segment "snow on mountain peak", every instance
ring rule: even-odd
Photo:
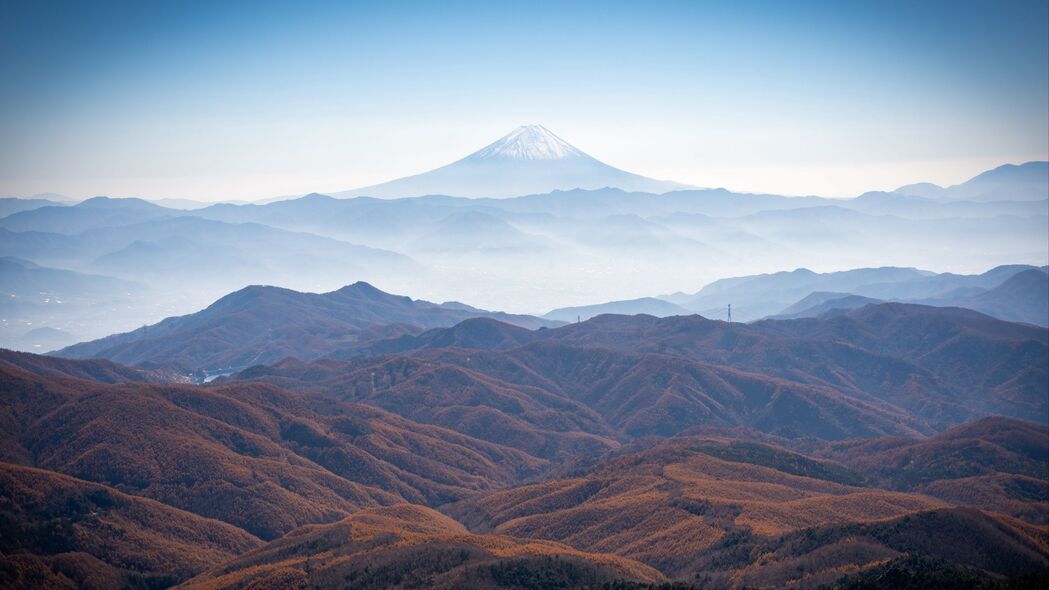
[[[468,159],[490,159],[553,160],[580,157],[587,157],[586,154],[566,142],[541,125],[525,125],[518,128],[502,138],[468,157]]]

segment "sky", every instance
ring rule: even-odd
[[[523,124],[538,123],[607,164],[652,177],[707,187],[796,195],[851,196],[925,180],[949,186],[1002,163],[1049,159],[1049,2],[1034,1],[810,2],[615,2],[231,2],[74,2],[2,0],[0,15],[0,195],[27,196],[51,191],[79,199],[97,195],[227,200],[346,190],[436,168],[469,154]]]

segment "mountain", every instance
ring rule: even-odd
[[[1045,270],[1025,265],[1003,265],[979,275],[956,275],[947,273],[896,283],[886,283],[858,286],[857,291],[880,294],[891,300],[943,307],[958,307],[975,310],[1003,320],[1024,322],[1049,328],[1049,275]],[[816,291],[767,319],[792,319],[818,316],[834,310],[854,309],[883,300],[847,293],[820,292]],[[938,297],[921,298],[912,296],[938,292]]]
[[[873,305],[818,321],[759,322],[751,325],[713,321],[696,316],[660,318],[645,316],[599,316],[589,321],[534,333],[537,340],[565,346],[609,349],[634,354],[658,353],[812,385],[822,385],[869,400],[868,395],[907,407],[936,421],[934,406],[950,414],[955,403],[967,404],[971,411],[1009,415],[1022,418],[1045,416],[1049,371],[1049,330],[1000,321],[973,311],[902,304]],[[922,390],[933,396],[907,399]],[[938,396],[945,391],[953,391],[949,400]],[[939,384],[924,380],[933,377]]]
[[[0,254],[29,260],[47,266],[81,269],[90,272],[143,281],[161,291],[180,289],[189,281],[194,287],[177,293],[183,296],[224,286],[224,292],[250,284],[251,280],[288,283],[328,283],[341,277],[352,278],[391,275],[421,271],[419,264],[402,254],[298,232],[291,232],[253,223],[232,224],[189,216],[165,218],[119,226],[94,229],[72,234],[49,233],[33,231],[15,232],[0,229]]]
[[[822,269],[866,267],[958,268],[971,273],[1011,260],[1043,265],[1049,230],[1049,201],[951,202],[888,193],[868,194],[852,200],[735,193],[723,189],[671,191],[660,194],[601,188],[555,191],[502,199],[432,196],[390,199],[363,197],[340,199],[317,194],[263,205],[215,205],[191,214],[230,223],[257,223],[290,231],[310,233],[405,254],[434,270],[424,280],[395,286],[405,292],[426,292],[429,298],[466,300],[491,309],[548,310],[586,302],[629,300],[647,295],[701,287],[721,277],[762,273],[816,263]],[[777,313],[813,291],[852,292],[845,286],[822,286],[770,299],[758,308],[736,299],[734,318],[747,321]],[[716,301],[707,306],[687,306],[692,312],[722,317],[728,301]],[[908,293],[907,299],[923,299],[944,294],[944,290]],[[890,294],[854,293],[878,299],[893,299]],[[312,291],[326,287],[283,284]],[[28,253],[9,253],[41,262]]]
[[[944,301],[938,302],[973,309],[998,318],[1049,327],[1049,274],[1043,270],[1031,268],[1017,273],[994,288],[978,294],[962,297],[948,298]]]
[[[45,470],[0,462],[0,529],[5,530],[0,553],[0,586],[8,588],[96,588],[167,587],[261,545],[260,540],[236,527],[174,508],[156,501],[127,494],[114,488]]]
[[[141,199],[116,199],[105,197],[95,197],[72,206],[56,205],[42,207],[16,213],[0,219],[0,227],[13,231],[36,231],[68,234],[93,229],[137,223],[160,218],[176,216],[183,212],[162,207]]]
[[[0,200],[0,219],[19,212],[32,210],[47,206],[61,206],[62,204],[56,201],[40,198],[36,198],[26,199],[10,197],[2,197]]]
[[[964,183],[945,188],[929,183],[924,183],[904,186],[894,191],[899,194],[945,200],[949,199],[987,201],[1023,200],[1040,201],[1049,198],[1049,161],[1032,161],[1020,165],[1006,164],[980,174]]]
[[[614,187],[629,191],[660,193],[686,188],[680,184],[648,178],[620,170],[596,160],[563,140],[541,125],[528,125],[520,127],[493,143],[462,159],[432,171],[354,190],[332,193],[337,197],[366,196],[386,198],[432,195],[451,195],[463,197],[512,197],[560,190]]]
[[[0,351],[0,557],[0,585],[9,587],[164,587],[180,581],[192,588],[388,588],[645,588],[671,581],[700,588],[836,587],[911,572],[950,587],[967,580],[983,582],[1043,574],[1049,564],[1049,539],[1044,526],[1049,466],[1046,424],[991,417],[937,433],[918,416],[940,416],[950,400],[980,408],[960,382],[993,400],[1002,381],[1013,401],[1045,400],[1047,330],[960,310],[883,303],[825,318],[732,324],[695,317],[599,316],[586,322],[532,332],[485,317],[384,341],[399,354],[258,366],[208,385],[162,384],[163,375],[102,360],[75,360]]]
[[[844,573],[867,569],[899,556],[927,556],[998,575],[1015,576],[1040,572],[1049,564],[1049,540],[1042,529],[1010,518],[969,509],[958,509],[928,496],[887,491],[867,486],[852,472],[835,463],[815,460],[771,445],[705,437],[685,437],[622,451],[576,476],[517,487],[442,508],[477,532],[550,539],[589,551],[608,552],[649,564],[673,579],[691,582],[705,588],[817,586],[835,581]]]
[[[0,258],[0,309],[5,319],[0,325],[0,346],[42,352],[53,350],[76,342],[80,324],[104,310],[107,314],[111,310],[125,309],[129,301],[153,295],[145,284],[107,276],[41,266],[24,259],[5,256]]]
[[[54,375],[66,361],[21,354],[32,359],[17,366],[0,363],[0,460],[47,470],[119,489],[126,494],[149,498],[196,515],[225,522],[267,541],[305,524],[332,522],[363,508],[408,501],[420,504],[438,505],[537,476],[548,463],[504,446],[488,443],[435,426],[419,424],[372,407],[312,398],[267,385],[241,384],[207,388],[182,385],[133,383],[110,384]],[[73,361],[78,365],[92,365],[100,361]],[[50,360],[59,368],[48,368]]]
[[[925,439],[890,437],[852,440],[833,444],[822,454],[848,466],[882,488],[921,493],[958,505],[968,505],[1008,514],[1038,525],[1049,524],[1049,441],[1044,425],[997,417],[990,417],[953,428]]]
[[[4,306],[31,303],[43,304],[45,299],[62,301],[73,304],[79,301],[96,301],[100,299],[118,299],[130,292],[145,291],[146,287],[142,284],[106,276],[85,274],[67,270],[43,267],[30,261],[13,257],[0,257],[0,293],[5,294]]]
[[[911,268],[866,268],[826,273],[818,273],[802,267],[793,271],[720,279],[709,284],[695,294],[676,296],[671,302],[701,314],[722,317],[727,305],[732,304],[734,317],[739,321],[749,321],[777,313],[814,292],[821,291],[855,293],[861,292],[861,287],[873,284],[896,283],[919,280],[935,274]]]
[[[425,269],[413,259],[391,251],[367,247],[300,232],[291,232],[253,223],[228,223],[185,216],[162,218],[128,225],[88,230],[73,234],[14,232],[0,228],[0,256],[29,260],[52,271],[17,271],[42,275],[25,306],[8,298],[3,305],[17,305],[20,313],[7,316],[13,321],[0,329],[0,345],[21,346],[21,335],[36,326],[47,326],[68,332],[81,341],[132,330],[168,317],[198,310],[220,297],[250,284],[279,284],[310,291],[330,290],[357,280],[392,282],[423,276]],[[68,288],[75,273],[116,277],[115,285],[135,283],[137,288],[108,289],[111,296],[83,297],[98,292],[82,280],[77,283],[86,286],[79,294]]]
[[[635,561],[612,555],[580,551],[559,543],[497,535],[471,535],[461,524],[432,510],[407,504],[362,511],[333,524],[306,527],[220,566],[184,584],[186,589],[223,587],[280,588],[309,587],[331,589],[384,590],[390,588],[456,589],[461,588],[511,589],[532,588],[581,588],[618,580],[661,583],[666,579],[658,571]]]
[[[592,305],[560,308],[546,313],[543,317],[547,319],[569,322],[580,320],[586,320],[598,315],[605,314],[633,315],[644,314],[659,317],[665,317],[675,315],[692,315],[691,311],[682,307],[661,299],[650,297],[631,300],[616,301]]]
[[[838,308],[853,308],[880,300],[910,302],[928,305],[965,307],[978,310],[1001,319],[1014,320],[1020,317],[1036,317],[1043,300],[1033,275],[1027,277],[1023,287],[1018,283],[1006,287],[1000,296],[988,296],[988,301],[979,307],[976,297],[1003,284],[1014,275],[1039,268],[1029,265],[998,265],[982,274],[965,275],[950,273],[936,273],[910,268],[864,268],[825,273],[819,273],[803,268],[792,271],[728,278],[712,282],[694,294],[679,293],[661,298],[692,311],[712,317],[723,317],[728,303],[733,304],[733,317],[742,321],[751,321],[766,317],[812,317],[834,307],[819,308],[830,300],[850,296],[849,301],[838,301]]]
[[[167,375],[120,365],[104,360],[78,361],[17,352],[0,349],[0,368],[26,372],[43,378],[71,378],[109,384],[132,383],[160,383],[170,381]]]
[[[16,350],[37,351],[50,351],[74,344],[79,340],[71,334],[63,330],[46,326],[31,329],[23,334],[12,346],[9,342],[8,347]]]
[[[227,379],[234,382],[260,381],[352,402],[375,405],[417,421],[435,424],[548,459],[570,456],[583,448],[615,448],[615,441],[641,436],[671,436],[699,426],[738,427],[791,439],[838,440],[858,436],[930,434],[981,415],[1000,414],[1024,418],[1045,415],[1049,389],[1049,333],[1045,329],[1000,321],[969,310],[885,303],[820,319],[765,321],[750,325],[707,320],[698,316],[653,317],[601,315],[585,322],[532,332],[482,319],[468,320],[456,326],[372,342],[365,347],[335,354],[351,360],[287,361],[267,367],[253,367]]]
[[[810,437],[834,440],[851,436],[927,432],[932,430],[913,410],[930,420],[962,421],[967,413],[929,381],[913,388],[912,400],[891,399],[900,394],[872,388],[873,394],[839,380],[834,389],[814,374],[803,378],[760,365],[748,370],[676,356],[656,335],[639,337],[641,351],[636,351],[627,343],[618,351],[610,341],[572,342],[567,327],[536,332],[532,343],[516,346],[508,340],[492,351],[434,347],[421,335],[421,347],[409,357],[391,355],[341,362],[326,360],[305,364],[294,362],[250,369],[230,378],[235,381],[262,381],[292,389],[380,407],[418,421],[433,423],[546,458],[570,456],[582,449],[614,448],[616,439],[650,435],[669,436],[699,425],[740,426],[793,438]],[[868,359],[875,367],[864,367],[864,371],[895,371],[922,381],[918,367],[900,368],[895,361]],[[696,338],[701,327],[678,324],[667,329],[682,339]],[[588,332],[599,327],[598,320],[625,316],[601,316],[578,325]],[[750,355],[768,354],[779,346],[761,346]],[[1035,387],[1023,397],[1038,395]]]
[[[269,286],[251,286],[223,297],[202,311],[185,316],[169,318],[155,325],[62,349],[55,355],[70,358],[105,358],[125,364],[174,369],[186,372],[211,373],[278,361],[288,356],[309,360],[329,354],[340,348],[370,338],[372,328],[394,325],[399,333],[428,328],[450,326],[470,317],[492,317],[529,328],[557,325],[550,320],[442,305],[386,293],[364,282],[359,282],[328,293],[304,293]],[[388,335],[380,330],[376,336]]]
[[[881,300],[844,293],[822,292],[814,292],[784,310],[776,315],[770,316],[765,319],[787,319],[810,318],[818,317],[829,311],[855,309],[870,304],[881,303]]]

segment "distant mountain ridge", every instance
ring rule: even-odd
[[[652,179],[620,170],[596,160],[563,140],[541,125],[524,125],[493,143],[462,159],[432,171],[358,189],[333,193],[337,197],[367,196],[387,198],[433,195],[449,195],[463,197],[512,197],[560,190],[614,187],[629,191],[662,193],[687,187],[678,183]]]
[[[175,210],[136,199],[90,199],[78,205],[46,206],[14,202],[12,208],[35,207],[0,219],[0,257],[15,257],[46,267],[140,282],[151,288],[149,301],[129,293],[113,305],[98,299],[43,308],[20,306],[0,328],[0,346],[36,350],[57,339],[22,338],[40,326],[60,330],[79,340],[94,339],[198,310],[225,294],[252,284],[280,285],[301,291],[324,292],[361,279],[391,290],[528,313],[637,298],[699,287],[723,277],[817,264],[822,268],[882,267],[953,268],[972,273],[1010,260],[1044,266],[1049,228],[1049,191],[1039,200],[1018,200],[1014,193],[992,195],[993,201],[920,198],[896,193],[869,193],[853,200],[735,193],[724,189],[633,192],[615,187],[534,192],[514,198],[474,198],[434,196],[386,200],[366,197],[342,199],[316,195],[262,205],[214,205],[192,211]],[[949,293],[918,276],[905,293],[892,289],[857,293],[851,285],[826,285],[751,302],[733,294],[733,320],[747,321],[778,313],[815,291],[844,292],[881,300],[932,301]],[[580,160],[572,148],[536,130],[496,144],[476,159],[483,164],[543,165]],[[724,318],[729,300],[696,306],[673,300],[689,312]],[[636,310],[659,315],[683,312],[669,307],[609,308],[591,312]],[[1017,165],[988,177],[1015,176],[1029,167]],[[951,294],[951,298],[978,295],[978,291]],[[959,285],[989,290],[992,285]]]
[[[130,365],[181,370],[187,372],[204,371],[213,372],[279,361],[288,356],[308,360],[329,354],[338,348],[367,338],[453,325],[467,318],[490,317],[529,328],[555,326],[558,322],[527,316],[485,311],[454,304],[445,306],[386,293],[365,282],[358,282],[332,292],[320,294],[299,292],[270,286],[250,286],[223,297],[202,311],[185,316],[169,318],[155,325],[68,347],[56,352],[56,356],[71,358],[103,357]],[[380,330],[369,334],[370,329]]]
[[[569,322],[580,320],[586,320],[601,314],[615,314],[628,315],[645,314],[660,317],[676,315],[688,315],[693,312],[673,303],[652,297],[631,300],[617,301],[593,305],[559,308],[551,311],[543,315],[544,318]]]
[[[982,173],[963,183],[948,187],[943,187],[930,183],[922,183],[903,186],[893,191],[898,194],[945,200],[949,199],[986,201],[991,200],[1043,200],[1049,192],[1049,161],[1033,161],[1017,165],[1006,164]]]
[[[934,273],[911,268],[865,268],[819,274],[804,267],[793,271],[722,279],[711,283],[695,294],[680,293],[660,297],[688,311],[714,317],[724,317],[728,304],[733,304],[734,318],[740,321],[752,321],[762,318],[785,319],[816,316],[833,309],[851,309],[883,301],[899,301],[926,305],[962,307],[979,311],[1001,319],[1049,326],[1049,286],[1043,285],[1049,278],[1043,268],[1027,265],[1002,265],[976,275],[962,275],[951,273]]]

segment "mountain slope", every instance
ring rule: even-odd
[[[911,268],[863,268],[827,273],[818,273],[803,268],[792,271],[727,278],[712,282],[695,294],[676,294],[665,299],[696,312],[722,318],[726,307],[730,302],[733,306],[733,315],[741,321],[751,321],[774,315],[791,315],[823,302],[832,294],[859,296],[879,300],[968,307],[965,303],[969,298],[1001,285],[1014,275],[1038,268],[1030,265],[1000,265],[980,274],[964,275],[949,273],[934,273]],[[1008,313],[1008,307],[1002,304],[993,316],[1012,320],[997,313]],[[1038,301],[1031,303],[1010,302],[1025,310]],[[805,301],[812,296],[816,301]],[[987,313],[987,308],[979,310]]]
[[[503,536],[470,534],[462,525],[439,513],[419,506],[398,505],[358,513],[334,524],[306,527],[268,545],[250,552],[187,582],[183,587],[189,589],[240,587],[262,588],[295,587],[308,581],[311,587],[330,589],[351,587],[360,590],[423,588],[441,589],[462,588],[578,588],[617,579],[657,583],[665,579],[658,571],[637,562],[612,555],[583,552],[562,544]]]
[[[255,367],[228,378],[232,382],[263,381],[283,387],[381,407],[414,420],[433,423],[547,458],[571,455],[584,440],[676,434],[698,426],[742,427],[794,439],[814,438],[832,440],[864,435],[930,433],[992,412],[1026,417],[1046,408],[1049,336],[1044,329],[999,321],[968,311],[895,304],[814,320],[768,321],[750,325],[711,321],[700,317],[600,316],[578,324],[530,332],[485,319],[470,320],[450,328],[369,343],[364,352],[381,356],[310,362],[289,361],[267,367]]]
[[[583,153],[540,125],[526,125],[518,128],[492,144],[458,161],[432,171],[371,186],[332,194],[337,197],[366,196],[387,198],[429,195],[451,195],[465,197],[509,197],[550,192],[554,190],[591,189],[614,187],[629,191],[660,193],[685,188],[676,183],[651,179],[614,168]]]
[[[1005,577],[1042,572],[1049,563],[1049,537],[1043,528],[972,509],[960,509],[928,496],[887,491],[865,486],[861,477],[835,463],[815,460],[768,444],[699,436],[635,445],[573,477],[517,487],[441,508],[476,531],[558,540],[584,550],[610,552],[651,565],[673,579],[692,582],[703,588],[749,588],[814,587],[836,581],[845,573],[866,570],[903,555],[941,559],[962,568],[972,568]]]
[[[931,498],[864,488],[842,482],[855,482],[854,475],[834,464],[817,462],[768,445],[729,442],[721,439],[684,438],[610,458],[578,477],[518,487],[443,508],[476,531],[551,539],[588,551],[612,552],[650,565],[677,580],[695,573],[695,563],[702,555],[730,537],[768,537],[822,524],[871,521],[947,506]]]
[[[92,483],[49,471],[0,462],[0,531],[0,587],[46,587],[50,584],[86,587],[163,587],[178,582],[260,545],[260,540],[236,527],[179,510],[152,500],[128,495],[111,487]]]
[[[833,444],[824,454],[850,467],[886,488],[920,492],[959,505],[969,505],[1005,513],[1041,525],[1049,523],[1049,442],[1044,425],[996,417],[991,417],[957,427],[925,439],[891,438],[859,439]]]
[[[707,423],[731,424],[739,419],[761,430],[794,428],[822,438],[859,435],[865,426],[942,429],[988,413],[1035,419],[1046,416],[1049,393],[1049,330],[1002,321],[972,311],[905,304],[879,304],[822,318],[740,324],[714,321],[697,316],[655,317],[602,315],[581,323],[500,338],[472,340],[476,348],[491,346],[490,355],[442,349],[445,339],[440,331],[373,343],[371,351],[417,355],[483,372],[506,383],[535,386],[584,403],[595,402],[599,414],[624,404],[612,423],[622,428],[631,423],[640,432],[657,425],[670,430],[689,424]]]
[[[270,386],[255,384],[209,388],[136,384],[113,385],[62,377],[42,377],[6,365],[0,368],[0,460],[31,465],[118,488],[126,493],[148,497],[187,511],[231,524],[268,540],[304,524],[334,521],[361,508],[404,501],[437,505],[535,476],[546,468],[546,462],[509,448],[485,442],[437,427],[414,423],[371,407],[308,398]]]

